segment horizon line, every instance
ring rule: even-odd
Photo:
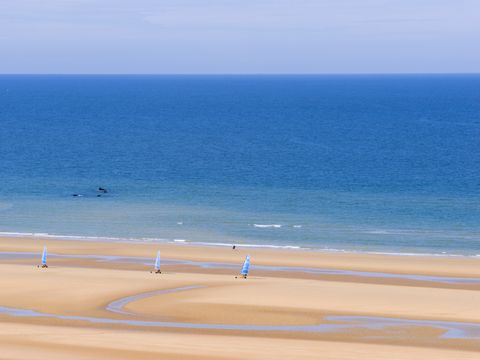
[[[372,76],[374,75],[379,76],[426,75],[480,75],[480,72],[364,72],[347,72],[343,73],[339,72],[333,73],[253,73],[186,73],[134,73],[103,73],[97,72],[99,73],[0,73],[0,76]]]

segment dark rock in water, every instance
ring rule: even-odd
[[[99,186],[98,191],[99,191],[103,193],[107,193],[108,192],[106,188],[100,187]]]

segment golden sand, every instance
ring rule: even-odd
[[[480,277],[480,259],[470,258],[423,257],[333,253],[293,250],[238,249],[166,244],[162,245],[23,238],[1,238],[0,252],[34,252],[38,257],[21,258],[13,256],[0,258],[0,306],[58,315],[83,316],[107,319],[130,319],[144,321],[164,321],[199,324],[270,325],[313,325],[330,323],[326,315],[378,316],[405,319],[423,319],[480,323],[480,286],[473,284],[451,284],[391,278],[369,278],[351,275],[333,276],[300,272],[290,273],[267,268],[256,270],[255,265],[308,267],[313,268],[473,278]],[[480,358],[480,339],[448,339],[440,337],[445,330],[429,326],[407,326],[371,329],[359,328],[324,332],[232,330],[150,327],[135,326],[130,324],[109,324],[50,317],[17,317],[0,313],[0,359],[106,359],[241,359],[476,359]],[[163,265],[161,275],[150,274],[150,266],[144,264],[97,260],[88,258],[49,257],[49,269],[36,268],[43,245],[47,245],[50,253],[69,255],[108,255],[151,258],[152,264],[157,250],[161,249],[162,259],[172,259],[235,264],[239,269],[246,253],[252,255],[252,269],[248,279],[235,279],[236,271],[229,268],[214,269],[185,264]],[[121,309],[130,314],[120,314],[105,309],[112,301],[137,294],[192,286],[183,291],[156,294],[128,302]]]

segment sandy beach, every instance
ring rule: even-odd
[[[164,359],[274,359],[278,358],[299,359],[477,359],[480,351],[480,258],[401,256],[251,248],[206,247],[181,244],[159,244],[65,240],[59,239],[6,237],[0,239],[0,323],[1,359],[30,359],[44,357],[55,359],[147,359],[160,357]],[[247,253],[252,257],[251,271],[247,280],[235,278]],[[162,274],[150,274],[157,249],[162,253]],[[49,250],[48,269],[37,268],[44,244]]]

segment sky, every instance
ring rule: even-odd
[[[121,74],[125,73],[174,74],[183,73],[206,74],[335,73],[475,73],[480,71],[480,0],[0,0],[0,73],[38,73]]]

